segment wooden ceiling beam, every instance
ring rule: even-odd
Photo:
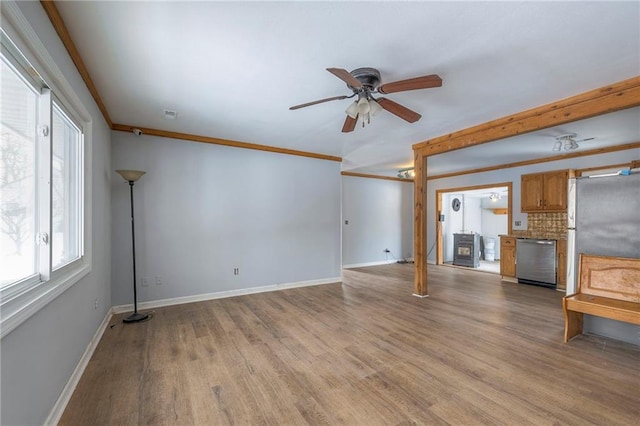
[[[482,144],[493,141],[523,134],[625,109],[640,106],[640,75],[632,78],[552,103],[531,109],[423,142],[413,145],[413,149],[420,151],[422,157],[429,156]]]

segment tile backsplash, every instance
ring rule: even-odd
[[[527,219],[527,230],[513,230],[513,235],[515,236],[536,238],[559,239],[566,239],[567,235],[567,212],[558,212],[556,213],[529,213]]]

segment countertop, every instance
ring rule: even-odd
[[[567,239],[566,235],[560,235],[538,234],[530,233],[526,231],[522,231],[521,233],[503,234],[499,235],[499,237],[508,237],[522,239],[530,239],[551,240],[565,240]]]

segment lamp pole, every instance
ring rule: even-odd
[[[116,172],[120,174],[129,184],[130,188],[131,222],[132,251],[133,269],[133,283],[134,305],[134,313],[124,318],[122,322],[127,323],[141,322],[148,319],[149,315],[145,313],[139,313],[137,309],[137,295],[136,272],[136,259],[135,236],[135,222],[134,207],[133,188],[135,181],[139,179],[146,172],[131,170],[117,170]]]

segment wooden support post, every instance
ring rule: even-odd
[[[414,287],[414,295],[420,297],[428,297],[426,261],[426,210],[425,206],[426,178],[426,159],[420,150],[414,150],[414,170],[415,174],[414,181],[414,201],[415,205],[414,214],[414,262],[415,266]]]

